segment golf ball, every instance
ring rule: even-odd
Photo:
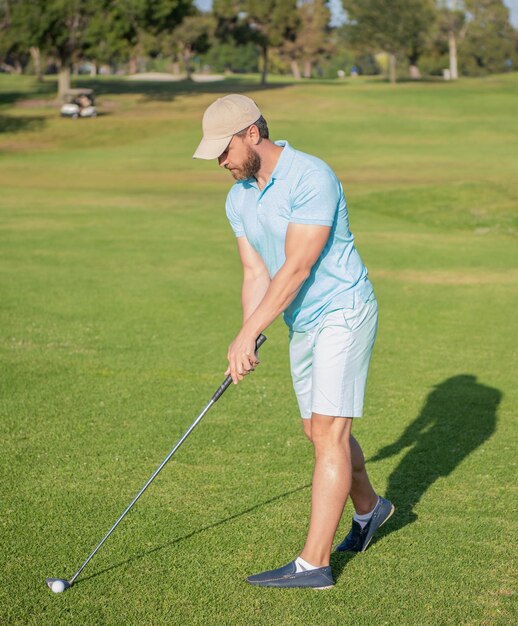
[[[52,583],[52,584],[51,588],[54,593],[60,593],[64,591],[65,590],[65,586],[63,581],[61,580],[57,580]]]

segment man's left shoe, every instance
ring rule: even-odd
[[[394,504],[380,496],[377,504],[369,521],[363,529],[361,527],[359,523],[353,520],[351,529],[349,533],[342,542],[342,543],[335,547],[335,551],[345,551],[364,552],[368,547],[376,531],[391,517],[395,510]]]
[[[335,585],[330,565],[310,570],[300,572],[296,572],[296,565],[294,560],[288,564],[280,568],[264,572],[260,574],[249,576],[246,580],[251,584],[257,586],[284,588],[300,588],[329,589]]]

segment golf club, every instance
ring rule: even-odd
[[[140,497],[190,434],[208,411],[222,395],[232,382],[232,378],[229,374],[224,381],[213,395],[209,402],[185,432],[142,488],[127,507],[122,514],[73,576],[70,580],[59,578],[46,578],[46,585],[55,593],[60,593],[72,586],[78,577],[90,561],[119,524],[131,509]],[[256,352],[266,340],[265,336],[261,334],[256,341]]]

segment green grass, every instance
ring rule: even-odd
[[[516,450],[518,134],[516,111],[518,75],[457,82],[389,85],[374,81],[302,83],[278,82],[262,91],[249,79],[205,86],[130,84],[113,80],[85,81],[98,91],[100,116],[94,120],[61,120],[52,104],[54,84],[0,75],[0,327],[1,551],[0,622],[7,624],[179,624],[227,625],[516,624]],[[367,453],[372,482],[395,501],[398,512],[365,555],[332,557],[337,586],[331,592],[261,590],[245,585],[245,575],[288,562],[301,548],[307,526],[312,462],[311,449],[302,436],[289,377],[286,330],[279,320],[269,329],[261,366],[251,379],[227,391],[68,593],[56,597],[44,587],[44,577],[72,575],[211,396],[224,376],[226,347],[239,326],[240,266],[222,205],[231,180],[213,164],[190,160],[200,134],[200,116],[216,94],[236,90],[252,95],[264,110],[274,136],[328,160],[343,181],[359,249],[368,267],[380,301],[380,327],[366,399],[366,417],[353,428]],[[347,531],[351,512],[349,503],[338,535]]]

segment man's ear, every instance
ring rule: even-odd
[[[253,124],[249,127],[248,132],[248,136],[250,140],[253,145],[258,145],[261,141],[261,139],[258,127],[254,124]]]

